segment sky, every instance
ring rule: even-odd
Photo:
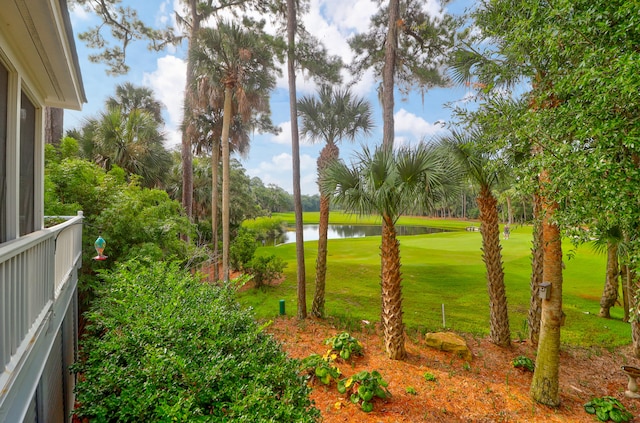
[[[79,128],[90,118],[99,116],[108,97],[114,95],[116,85],[126,82],[152,89],[156,98],[166,107],[163,113],[165,121],[165,144],[168,149],[179,149],[181,140],[180,126],[186,73],[185,46],[170,47],[160,52],[149,51],[144,42],[133,42],[127,50],[126,62],[131,70],[124,76],[115,77],[106,74],[106,66],[89,62],[88,55],[96,52],[77,39],[77,34],[100,22],[96,16],[76,6],[70,10],[87,101],[82,111],[65,111],[65,129]],[[274,183],[292,194],[291,124],[286,72],[283,72],[271,97],[272,121],[282,129],[279,135],[253,134],[249,153],[244,157],[237,156],[250,177],[259,177],[265,185]],[[411,145],[444,133],[451,118],[451,110],[446,104],[465,102],[470,94],[466,87],[433,88],[423,96],[418,94],[407,96],[396,94],[395,111],[395,145]],[[340,56],[345,63],[351,63],[353,56],[347,40],[354,35],[367,30],[370,16],[378,8],[374,0],[310,0],[311,11],[302,19],[308,30],[324,43],[330,54]],[[376,146],[382,141],[382,112],[377,95],[377,88],[381,81],[368,72],[355,82],[352,76],[344,72],[344,82],[353,82],[352,92],[368,100],[372,107],[375,126],[371,134],[365,138],[360,137],[354,143],[340,142],[341,157],[348,163],[363,145]],[[180,10],[180,0],[124,0],[122,5],[132,5],[147,24],[159,27],[169,25],[175,27],[174,10]],[[300,143],[301,189],[303,195],[318,194],[316,161],[323,143],[312,144],[301,137]],[[297,97],[314,95],[318,88],[312,81],[299,74],[297,78]],[[453,13],[460,13],[471,0],[457,0],[446,6]],[[426,0],[424,7],[437,14],[441,8],[437,0]]]

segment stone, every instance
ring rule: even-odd
[[[427,333],[425,336],[425,341],[426,345],[432,348],[447,352],[451,352],[463,359],[467,361],[472,361],[473,356],[467,345],[465,340],[457,334],[449,332],[440,332],[436,333]]]

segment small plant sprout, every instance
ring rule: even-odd
[[[331,346],[332,351],[336,352],[344,360],[349,360],[354,355],[363,356],[363,345],[355,338],[345,331],[333,337],[326,339],[325,344]]]
[[[426,381],[430,382],[434,382],[438,380],[437,379],[435,375],[429,372],[425,372],[423,376],[425,380]]]
[[[535,368],[535,365],[533,361],[529,358],[525,356],[519,356],[514,359],[513,358],[512,364],[514,368],[516,368],[531,372],[533,372]]]
[[[417,395],[417,391],[413,387],[409,386],[410,387],[406,387],[406,392],[409,394],[413,395]]]

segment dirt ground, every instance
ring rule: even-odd
[[[529,399],[529,389],[533,373],[513,368],[512,359],[521,356],[535,358],[535,349],[526,343],[516,343],[510,348],[499,348],[485,339],[464,335],[474,359],[469,363],[452,355],[426,347],[420,337],[408,337],[406,344],[409,355],[407,361],[393,361],[386,358],[379,330],[362,322],[362,330],[350,333],[364,345],[364,356],[355,358],[352,363],[338,363],[344,378],[363,370],[377,370],[388,383],[392,398],[385,400],[376,399],[373,412],[365,413],[336,390],[335,382],[329,388],[315,381],[311,397],[322,414],[324,423],[345,422],[376,423],[393,422],[597,422],[596,417],[585,412],[582,405],[594,397],[614,396],[640,421],[640,400],[624,397],[627,379],[620,369],[622,365],[638,366],[640,362],[632,357],[630,347],[616,350],[564,348],[561,353],[560,376],[561,405],[556,409],[540,405]],[[328,348],[322,341],[342,331],[327,322],[310,318],[303,321],[284,316],[274,320],[267,330],[282,343],[284,350],[293,358],[303,358],[313,353],[324,354]],[[436,381],[426,381],[425,372],[435,376]]]

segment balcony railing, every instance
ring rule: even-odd
[[[6,392],[10,390],[12,382],[39,335],[46,327],[56,301],[67,288],[81,262],[82,246],[82,211],[77,216],[71,217],[65,222],[56,226],[38,231],[0,245],[0,370],[0,406]]]

